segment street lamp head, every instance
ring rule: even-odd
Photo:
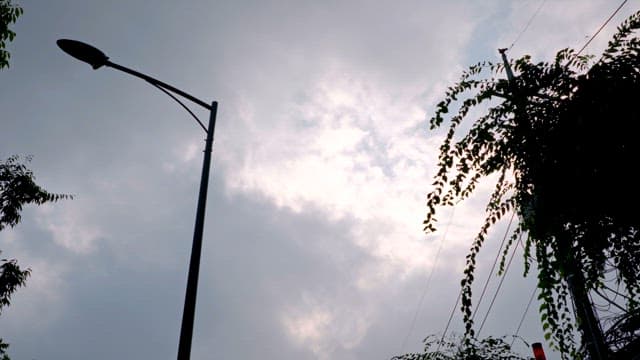
[[[63,51],[71,56],[92,66],[93,69],[97,69],[107,64],[108,62],[108,57],[100,50],[88,44],[79,41],[66,39],[59,39],[56,43]]]

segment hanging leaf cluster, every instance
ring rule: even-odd
[[[436,211],[439,206],[449,206],[470,196],[481,179],[497,174],[497,181],[486,209],[486,218],[468,253],[462,283],[462,307],[467,336],[472,338],[474,334],[472,316],[472,286],[477,256],[492,226],[507,213],[515,212],[520,220],[503,253],[516,243],[520,234],[525,234],[525,269],[529,270],[531,258],[537,264],[541,318],[548,342],[567,356],[578,358],[567,278],[571,272],[583,276],[586,292],[602,286],[604,275],[613,266],[627,294],[626,310],[635,311],[640,292],[640,218],[634,210],[640,202],[640,188],[634,172],[640,157],[640,143],[636,126],[640,121],[640,39],[635,36],[640,26],[640,11],[621,23],[603,55],[596,61],[592,56],[581,56],[571,49],[559,50],[554,61],[534,63],[528,55],[512,61],[508,64],[483,62],[470,67],[456,84],[449,88],[430,121],[432,131],[448,123],[448,131],[442,144],[433,189],[427,196],[428,209],[424,223],[426,232],[435,231]],[[475,107],[483,114],[473,120],[465,132],[462,125]],[[512,79],[505,79],[505,73],[512,72]]]
[[[10,53],[5,48],[8,42],[13,41],[16,35],[14,31],[11,30],[9,26],[17,21],[18,17],[23,14],[23,9],[19,6],[12,4],[12,0],[0,0],[0,69],[4,68],[9,66]]]
[[[64,199],[71,199],[72,195],[51,193],[45,190],[35,183],[33,172],[27,168],[18,156],[11,156],[2,163],[0,163],[0,231],[8,226],[13,227],[19,223],[21,219],[21,210],[25,204],[34,204],[39,205],[49,202],[53,202]],[[29,161],[30,157],[25,160]]]

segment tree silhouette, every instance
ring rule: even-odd
[[[453,334],[449,339],[439,339],[434,336],[427,337],[424,341],[425,345],[424,352],[420,353],[412,353],[394,357],[391,360],[524,360],[528,359],[512,351],[511,346],[502,338],[487,337],[481,340],[473,339],[465,342]]]
[[[71,195],[50,193],[36,184],[32,171],[27,168],[18,156],[12,156],[0,164],[0,232],[7,227],[14,227],[20,222],[23,205],[32,204],[40,205],[49,202],[53,202],[63,199],[70,199]],[[22,270],[15,259],[0,259],[0,314],[4,307],[10,305],[10,297],[19,287],[24,286],[27,278],[30,274],[30,269]],[[8,345],[0,339],[0,354],[3,360],[9,359],[6,353]],[[27,162],[31,158],[26,158]]]
[[[16,33],[8,27],[12,24],[16,22],[19,16],[23,14],[23,9],[19,6],[12,4],[12,0],[0,0],[0,69],[4,68],[9,66],[10,53],[5,50],[7,43],[14,40]]]
[[[534,260],[537,266],[541,321],[549,344],[561,352],[564,359],[581,359],[599,352],[602,358],[620,357],[638,347],[640,280],[640,218],[633,210],[639,203],[640,191],[634,174],[640,151],[635,129],[640,120],[640,112],[637,102],[640,91],[640,39],[634,36],[640,26],[640,11],[621,23],[602,56],[595,62],[593,56],[581,56],[571,49],[560,50],[552,62],[533,63],[529,56],[503,63],[482,62],[470,67],[456,84],[449,88],[430,121],[430,129],[440,128],[447,120],[449,128],[441,147],[434,187],[427,197],[428,211],[424,223],[426,232],[435,231],[436,211],[439,206],[449,206],[470,196],[481,179],[496,174],[497,182],[486,209],[487,216],[468,253],[462,283],[462,306],[467,342],[474,337],[472,314],[472,286],[477,256],[491,227],[507,213],[516,212],[520,221],[503,252],[502,271],[505,256],[521,234],[525,235],[525,276]],[[613,324],[599,339],[592,332],[601,326],[588,299],[589,294],[610,292],[606,282],[613,275],[622,289],[623,305]],[[474,120],[467,132],[460,134],[463,121],[470,117],[470,111],[479,106],[483,114]],[[581,346],[574,340],[576,329],[582,336]]]
[[[16,22],[17,18],[21,15],[23,11],[21,7],[12,4],[11,0],[0,0],[0,70],[9,66],[10,53],[5,50],[7,43],[11,41],[15,38],[15,33],[9,27],[11,24]],[[26,278],[29,274],[29,270],[21,271],[17,265],[15,260],[7,260],[3,259],[0,268],[0,313],[3,306],[9,305],[10,295],[15,291],[17,287],[24,285]],[[0,339],[0,354],[3,360],[10,360],[6,352],[8,345]],[[0,220],[0,231],[4,226]]]

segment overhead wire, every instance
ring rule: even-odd
[[[504,272],[501,277],[500,281],[485,315],[478,330],[476,334],[479,335],[484,326],[489,314],[491,311],[496,299],[498,294],[505,279],[511,264],[515,254],[518,247],[515,246],[506,267]],[[523,233],[520,233],[520,238],[522,237]]]
[[[436,353],[438,352],[445,337],[450,325],[458,305],[461,299],[462,293],[462,289],[459,290],[458,296],[450,314],[449,318],[446,325],[441,337],[440,342],[437,344]]]
[[[629,0],[624,0],[618,7],[609,17],[599,28],[584,45],[576,54],[575,56],[578,56],[582,51],[586,49],[586,48],[597,36],[604,28],[613,18],[622,8],[628,1]]]
[[[605,284],[603,284],[604,287],[615,294],[617,295],[615,296],[620,296],[628,300],[630,300],[632,299],[628,296],[620,292],[619,293],[619,289],[614,290],[614,289],[610,287]]]
[[[523,324],[529,309],[538,290],[537,285],[535,285],[525,309],[522,315],[516,330],[513,338],[510,345],[513,346],[514,343],[516,338],[519,334],[520,329]]]
[[[484,285],[478,301],[472,314],[471,320],[473,321],[478,310],[481,304],[489,283],[493,275],[496,266],[509,233],[513,220],[515,216],[515,210],[511,217],[499,248],[491,268]]]
[[[533,14],[529,19],[524,27],[516,37],[515,39],[509,47],[508,50],[511,50],[515,44],[528,29],[531,24],[533,21],[537,16],[546,2],[546,0],[542,0],[540,4],[536,10]]]
[[[401,350],[400,354],[404,353],[404,350],[408,340],[415,327],[416,322],[419,314],[421,310],[424,299],[428,290],[436,267],[438,262],[441,251],[455,213],[455,205],[453,208],[446,227],[444,232],[440,240],[439,246],[436,252],[435,259],[433,265],[432,265],[426,282],[415,312],[408,332],[403,341],[401,346]]]
[[[441,345],[445,338],[454,315],[462,296],[462,289],[459,290],[458,296],[454,305],[452,309],[439,343],[438,342],[436,352],[439,351]],[[498,255],[493,265],[491,272],[492,273],[494,269],[498,259],[507,236],[515,214],[515,211],[511,218],[508,226],[505,232],[502,242],[498,251]],[[486,289],[488,280],[483,290],[483,296]],[[475,316],[475,309],[474,314]],[[477,306],[476,309],[477,311]]]
[[[594,291],[597,295],[607,302],[607,307],[606,311],[610,311],[608,310],[613,306],[623,311],[628,311],[620,305],[615,301],[615,299],[616,298],[612,299],[605,293],[600,291],[599,289],[595,288]],[[615,296],[617,297],[617,293]],[[595,304],[595,302],[591,301]]]

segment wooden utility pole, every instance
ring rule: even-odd
[[[589,355],[589,360],[604,360],[608,358],[608,349],[601,329],[599,320],[594,310],[586,288],[584,276],[581,271],[577,266],[577,260],[574,256],[571,245],[571,239],[563,238],[557,238],[558,244],[558,251],[555,255],[561,262],[565,274],[564,278],[568,285],[570,294],[574,305],[574,315],[576,319],[579,330],[582,336],[582,341]],[[506,55],[507,49],[499,49],[506,71],[511,91],[511,97],[515,106],[516,118],[521,120],[516,123],[517,127],[528,126],[522,123],[522,117],[518,114],[523,111],[525,100],[519,93],[514,80],[514,76]]]
[[[570,239],[558,239],[559,243],[557,257],[562,260],[565,267],[565,276],[574,306],[575,316],[578,327],[582,335],[582,341],[585,346],[591,360],[604,360],[608,358],[608,351],[601,328],[599,320],[594,310],[586,289],[584,276],[580,270],[576,266],[577,261],[574,256],[570,245]]]

